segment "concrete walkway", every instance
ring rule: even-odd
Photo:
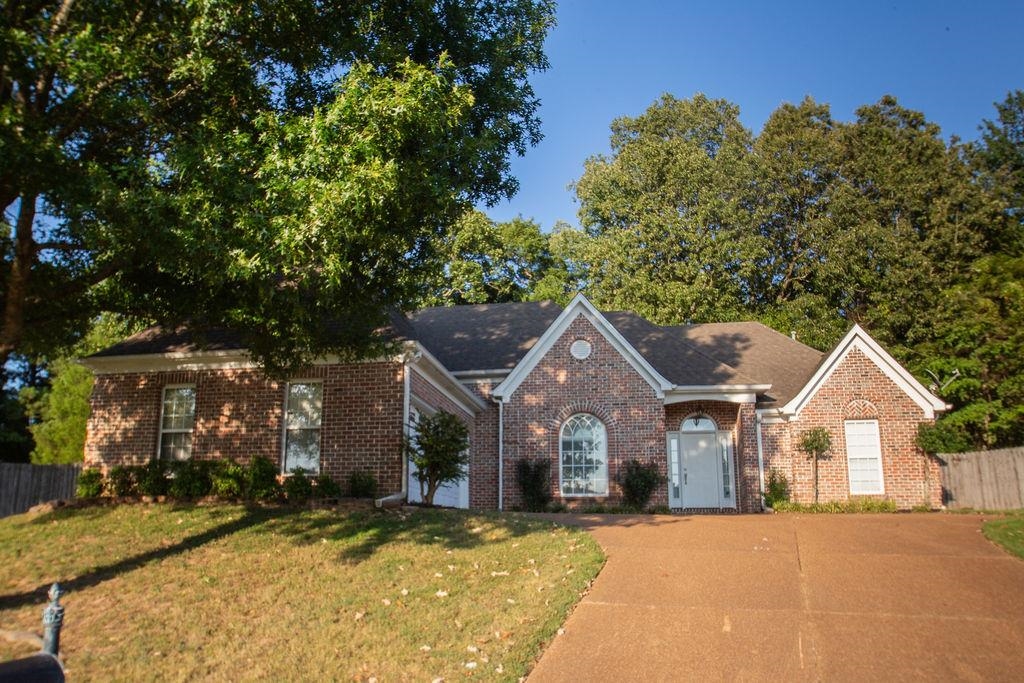
[[[933,680],[1024,681],[1024,562],[988,542],[981,533],[981,517],[961,515],[783,515],[668,517],[556,516],[552,519],[587,526],[609,556],[606,566],[531,674],[530,682],[560,681],[795,680],[804,681]]]

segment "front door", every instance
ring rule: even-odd
[[[698,433],[668,432],[667,444],[669,465],[668,495],[670,508],[735,508],[734,491],[731,468],[731,434],[726,431],[708,431]]]
[[[685,508],[717,508],[720,504],[718,492],[720,488],[720,478],[718,460],[718,439],[714,432],[706,433],[681,433],[681,455],[682,495]]]

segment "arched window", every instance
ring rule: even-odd
[[[569,418],[562,426],[560,436],[560,488],[563,496],[589,496],[608,495],[608,476],[605,426],[601,421],[589,414],[578,414]]]
[[[680,429],[681,432],[713,432],[717,431],[717,424],[709,417],[700,414],[689,416],[683,420]]]

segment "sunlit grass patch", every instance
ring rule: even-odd
[[[71,680],[150,679],[344,679],[417,680],[469,675],[483,680],[514,680],[524,674],[604,562],[599,548],[584,532],[521,517],[438,511],[339,513],[335,512],[157,505],[74,510],[36,517],[21,516],[0,521],[0,628],[38,631],[45,587],[58,580],[69,589],[62,651]],[[0,641],[0,659],[25,653]]]

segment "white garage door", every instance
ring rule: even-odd
[[[469,505],[469,484],[468,475],[457,482],[448,483],[439,487],[434,496],[434,504],[439,506],[468,509]],[[414,465],[410,461],[409,465],[408,494],[407,498],[410,503],[422,502],[420,491],[420,484],[416,475],[417,471]],[[415,439],[415,425],[421,413],[413,406],[410,410],[411,436]]]

